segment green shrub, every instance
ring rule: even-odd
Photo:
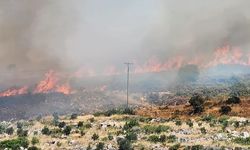
[[[176,144],[170,147],[169,146],[169,150],[178,150],[180,148],[180,144]]]
[[[130,119],[132,120],[127,121],[124,126],[123,129],[124,130],[129,130],[133,128],[135,126],[139,126],[139,122],[135,119]]]
[[[172,143],[176,142],[177,138],[175,135],[171,135],[167,136],[167,141],[168,143]]]
[[[39,139],[37,137],[33,137],[31,141],[32,145],[35,145],[39,143]]]
[[[155,135],[151,135],[148,137],[148,141],[155,143],[159,142],[163,143],[167,141],[168,137],[167,137],[164,135],[159,135],[161,136]]]
[[[203,96],[201,96],[197,94],[192,97],[191,98],[189,101],[190,104],[193,108],[193,113],[199,113],[203,112],[204,108],[204,102],[205,102],[203,98],[201,97]]]
[[[65,122],[62,122],[58,123],[58,125],[59,128],[63,128],[67,125],[66,124]]]
[[[182,124],[181,120],[176,120],[175,123],[177,126],[181,126]]]
[[[111,116],[117,114],[122,115],[123,114],[134,115],[135,113],[133,109],[131,108],[113,108],[115,109],[111,109],[104,112],[98,112],[94,113],[94,117],[95,115],[97,117],[102,115],[107,116]]]
[[[204,146],[200,145],[195,145],[191,147],[191,150],[203,150],[204,148]]]
[[[239,104],[241,102],[240,98],[236,96],[233,96],[229,98],[228,99],[226,102],[228,104]]]
[[[83,125],[83,121],[79,121],[77,125],[78,128],[83,127],[84,123]]]
[[[126,139],[118,139],[117,141],[119,149],[120,150],[133,150],[132,146],[130,141]]]
[[[110,134],[108,134],[108,138],[109,140],[113,140],[115,138]]]
[[[167,138],[166,135],[160,135],[159,140],[159,142],[163,143],[166,142]]]
[[[223,115],[227,115],[228,113],[232,111],[231,107],[229,106],[221,106],[220,110],[218,111]]]
[[[150,135],[148,138],[149,141],[152,142],[156,143],[159,142],[159,136],[157,135]]]
[[[92,139],[95,141],[99,139],[99,135],[95,133],[92,135]]]
[[[239,120],[238,122],[237,120],[235,123],[234,121],[234,126],[235,128],[239,128],[240,124]]]
[[[240,138],[235,138],[233,141],[238,144],[245,145],[250,145],[250,137],[246,138],[244,138],[238,137]]]
[[[17,122],[17,128],[19,129],[23,128],[24,125],[23,122]]]
[[[206,134],[207,132],[207,131],[203,126],[200,130],[202,134]]]
[[[17,130],[17,135],[20,137],[27,137],[28,135],[28,130],[24,130],[19,128]]]
[[[6,131],[6,127],[4,125],[0,124],[0,134],[2,134]]]
[[[134,141],[137,140],[137,134],[133,132],[128,132],[126,135],[126,139],[130,141]]]
[[[94,150],[103,150],[104,148],[104,143],[100,142],[96,145],[96,149]]]
[[[66,135],[69,135],[71,132],[72,128],[70,126],[66,126],[64,130],[63,129],[63,133]]]
[[[43,135],[50,135],[51,133],[51,132],[47,126],[45,126],[41,131]]]
[[[7,128],[5,132],[9,135],[11,135],[15,132],[14,131],[13,127],[8,127],[10,128]]]
[[[210,114],[208,115],[202,116],[202,119],[200,120],[210,123],[208,122],[213,122],[211,121],[215,120],[215,116],[214,116]]]
[[[157,126],[151,125],[147,125],[143,127],[144,132],[147,134],[151,134],[156,133],[160,134],[160,133],[169,131],[170,127],[168,126],[161,125]]]
[[[20,138],[9,140],[1,141],[0,144],[0,149],[4,149],[9,148],[7,149],[17,150],[21,147],[28,148],[29,142],[27,138],[23,137],[18,137]]]
[[[186,123],[190,128],[193,127],[193,123],[189,118],[187,122],[186,120]]]
[[[92,127],[91,123],[87,123],[83,126],[88,129]]]

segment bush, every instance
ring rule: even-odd
[[[228,104],[239,104],[241,102],[240,98],[236,96],[233,96],[229,98],[228,99],[226,102]]]
[[[180,144],[176,144],[172,146],[168,149],[171,150],[178,150],[180,148]]]
[[[233,141],[238,144],[246,145],[250,145],[250,137],[246,138],[242,138],[240,137],[233,140]]]
[[[214,119],[215,121],[215,116],[214,116],[210,114],[208,115],[202,116],[202,121],[208,122],[208,123],[213,121]]]
[[[161,135],[159,138],[159,142],[163,143],[166,142],[167,137],[165,136],[167,135]]]
[[[143,126],[145,127],[143,128],[145,133],[148,134],[158,133],[159,134],[163,132],[167,132],[170,128],[169,126],[159,125],[159,126],[145,125],[147,126]]]
[[[182,124],[181,120],[176,120],[175,123],[177,126],[181,126]]]
[[[82,125],[84,125],[82,121],[79,121],[77,125],[78,127],[79,128],[84,126]]]
[[[240,123],[241,122],[238,121],[234,122],[234,126],[235,128],[239,128],[240,127]]]
[[[53,113],[53,119],[52,124],[56,126],[59,124],[59,120],[58,122],[59,118],[58,113]]]
[[[113,140],[115,138],[110,134],[108,134],[108,138],[109,140]]]
[[[135,119],[130,119],[132,120],[127,121],[124,126],[123,129],[124,130],[129,130],[133,128],[135,126],[139,126],[139,122]]]
[[[104,148],[104,143],[101,142],[96,145],[96,149],[94,150],[103,150]]]
[[[202,134],[206,134],[207,132],[207,131],[203,126],[200,130]]]
[[[137,134],[133,132],[128,132],[126,135],[126,139],[130,141],[134,141],[137,140]]]
[[[201,96],[197,94],[192,97],[191,98],[189,101],[190,104],[193,108],[193,113],[199,113],[203,112],[204,108],[204,102],[205,102],[203,98],[201,97],[203,96]]]
[[[117,141],[119,149],[120,150],[133,150],[132,146],[130,141],[126,139],[118,139]]]
[[[39,143],[39,139],[37,137],[33,137],[31,141],[32,145],[35,145]]]
[[[45,126],[41,131],[43,135],[50,135],[51,133],[51,132],[47,126]]]
[[[66,126],[64,130],[63,129],[63,133],[66,135],[69,135],[71,131],[72,130],[70,126]]]
[[[92,135],[92,139],[95,141],[99,139],[99,135],[95,133]]]
[[[221,106],[220,110],[218,111],[223,115],[227,115],[228,113],[232,111],[231,107],[229,106]]]
[[[5,132],[6,128],[5,126],[1,125],[0,126],[0,134],[3,134]]]
[[[28,130],[24,130],[19,128],[17,131],[17,135],[20,137],[27,137],[28,135]]]
[[[87,123],[83,126],[88,129],[92,127],[91,123]]]
[[[8,127],[10,128],[7,128],[5,132],[9,135],[11,135],[15,132],[14,131],[13,127]]]
[[[193,127],[193,122],[189,119],[186,123],[189,127]]]
[[[4,149],[9,148],[7,149],[17,150],[21,147],[28,148],[29,143],[28,139],[23,137],[18,137],[20,138],[9,140],[1,141],[0,144],[0,149]]]
[[[173,143],[176,142],[177,138],[175,135],[169,135],[167,138],[167,142],[169,143]]]
[[[64,122],[60,122],[58,125],[59,128],[64,128],[66,125],[66,123]]]
[[[22,122],[17,122],[17,128],[20,129],[24,127],[22,126],[24,126]]]
[[[154,142],[155,143],[159,142],[159,136],[157,135],[150,135],[148,139],[150,142]]]
[[[97,116],[105,115],[103,116],[108,116],[108,117],[116,114],[123,115],[121,114],[133,115],[135,114],[134,110],[131,108],[113,108],[115,109],[111,109],[104,112],[98,112],[94,113],[94,116],[99,117]]]
[[[191,147],[191,150],[203,150],[204,148],[204,146],[200,145],[195,145]]]
[[[161,136],[155,135],[151,135],[150,137],[149,135],[148,141],[156,143],[159,142],[163,143],[166,142],[168,137],[165,136],[167,135],[159,135]]]

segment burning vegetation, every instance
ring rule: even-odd
[[[53,92],[62,93],[66,95],[73,93],[73,91],[70,86],[69,83],[59,84],[60,79],[55,71],[49,71],[49,72],[45,74],[45,78],[37,84],[35,88],[33,89],[26,86],[19,88],[11,88],[4,91],[0,93],[0,97],[16,96],[17,95],[28,94],[26,93],[30,92],[34,94],[45,93],[49,93]]]

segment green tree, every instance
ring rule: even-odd
[[[39,143],[39,139],[37,137],[33,137],[31,141],[31,144],[34,145],[35,145]]]
[[[193,113],[199,113],[203,112],[204,108],[204,102],[205,102],[203,98],[201,98],[203,97],[197,94],[194,95],[194,97],[193,95],[189,101],[190,104],[193,108]]]
[[[66,126],[64,130],[63,131],[65,135],[69,135],[72,129],[70,126]]]

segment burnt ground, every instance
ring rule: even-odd
[[[70,95],[66,95],[58,93],[40,94],[29,94],[7,97],[0,97],[0,121],[7,120],[11,120],[28,119],[36,117],[40,115],[43,116],[50,115],[56,113],[60,115],[63,115],[75,113],[80,114],[84,113],[85,114],[89,114],[98,111],[100,111],[120,106],[125,104],[125,97],[121,94],[116,94],[101,92],[86,92],[84,93],[79,93]]]
[[[136,114],[139,115],[147,117],[162,118],[177,118],[184,119],[195,118],[204,115],[211,114],[215,116],[222,116],[219,112],[221,106],[226,105],[224,100],[212,99],[213,100],[208,100],[205,104],[205,109],[203,113],[194,115],[189,113],[192,112],[192,108],[188,103],[179,105],[171,106],[167,105],[163,106],[150,106],[150,105],[138,108],[136,111]],[[229,105],[232,109],[232,111],[227,115],[232,116],[247,117],[247,119],[250,115],[250,97],[241,97],[241,103],[239,104],[233,104]]]

